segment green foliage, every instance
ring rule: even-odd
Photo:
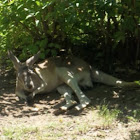
[[[105,99],[104,99],[102,103],[98,106],[99,113],[103,118],[104,116],[104,125],[108,126],[112,124],[115,120],[117,120],[120,115],[121,113],[122,115],[122,111],[117,108],[111,109],[109,109],[109,103],[107,103]]]
[[[139,39],[140,29],[139,25],[140,21],[139,13],[140,15],[140,2],[137,0],[99,0],[92,1],[90,0],[86,0],[82,1],[76,0],[71,1],[67,0],[5,0],[0,2],[1,9],[0,10],[0,53],[5,53],[7,49],[13,49],[20,53],[22,50],[20,57],[25,58],[35,53],[39,50],[43,51],[42,52],[42,58],[44,58],[46,54],[53,55],[58,55],[59,50],[63,48],[67,50],[72,49],[79,54],[79,49],[71,46],[80,46],[81,50],[83,45],[91,51],[93,56],[95,52],[95,59],[102,59],[107,62],[112,58],[113,54],[117,52],[122,53],[129,52],[129,47],[131,50],[132,46],[135,49],[134,54],[135,59],[138,59],[139,53],[138,45]],[[122,47],[126,46],[126,49],[118,50],[118,46]],[[124,57],[128,58],[128,55]],[[129,44],[134,44],[133,46]]]
[[[136,84],[140,85],[140,81],[135,81]]]

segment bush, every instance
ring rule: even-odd
[[[94,0],[96,1],[86,0],[82,1],[76,0],[71,1],[67,0],[6,0],[4,1],[0,1],[1,8],[0,11],[1,12],[0,19],[0,51],[1,55],[5,53],[7,49],[14,49],[21,58],[24,59],[35,53],[39,50],[43,51],[42,52],[42,58],[45,58],[45,56],[53,56],[58,54],[61,49],[65,49],[67,54],[71,51],[77,55],[82,54],[81,50],[84,49],[84,54],[85,58],[93,57],[94,55],[94,60],[104,63],[107,67],[117,60],[125,62],[130,59],[134,64],[139,58],[139,46],[140,38],[139,40],[140,29],[139,24],[140,20],[139,16],[140,12],[140,4],[138,0],[113,0]]]

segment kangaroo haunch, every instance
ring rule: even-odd
[[[9,56],[12,61],[17,73],[16,86],[16,92],[15,90],[16,95],[20,97],[22,99],[24,99],[29,102],[35,95],[43,92],[47,93],[52,91],[56,89],[61,94],[63,94],[66,101],[65,105],[61,107],[61,109],[66,110],[75,104],[76,102],[72,96],[73,91],[74,92],[78,98],[80,103],[74,107],[78,110],[79,110],[85,107],[90,104],[90,99],[84,94],[80,88],[81,86],[84,87],[93,87],[92,81],[99,82],[109,85],[122,87],[133,86],[138,86],[136,83],[132,82],[128,82],[122,81],[114,77],[95,69],[89,65],[89,64],[82,60],[78,58],[72,56],[70,57],[55,57],[49,58],[45,60],[41,63],[34,65],[34,64],[38,59],[40,53],[38,53],[27,60],[26,61],[25,63],[21,63],[15,55],[10,51],[8,51]]]

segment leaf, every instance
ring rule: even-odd
[[[35,20],[36,26],[37,28],[39,24],[39,20]]]
[[[23,7],[23,4],[22,4],[18,6],[17,9],[18,10]]]
[[[39,6],[41,6],[41,2],[40,1],[36,1],[36,4]]]
[[[40,56],[41,59],[45,59],[45,53],[41,53]]]
[[[57,54],[56,50],[52,49],[54,50],[51,50],[51,54],[54,56],[58,55]]]
[[[4,3],[8,2],[8,0],[6,0],[2,3]]]
[[[48,5],[49,4],[45,4],[42,8],[43,11]]]
[[[125,33],[122,31],[118,31],[117,33],[116,31],[114,38],[115,38],[115,42],[117,42],[117,43],[121,41],[124,43],[125,39]]]
[[[55,45],[54,43],[51,43],[47,46],[52,47],[56,46]]]
[[[26,16],[26,19],[28,19],[34,16],[34,13],[30,13],[30,14]]]
[[[39,15],[40,13],[38,10],[35,14],[35,16]]]
[[[43,48],[47,45],[48,41],[47,37],[46,39],[42,40],[39,45],[40,45],[41,48]]]
[[[79,3],[76,3],[76,7],[79,7]]]
[[[60,49],[61,47],[61,46],[57,44],[56,43],[54,47],[57,49]]]
[[[140,85],[140,81],[133,81],[137,84]]]
[[[29,11],[29,9],[25,8],[24,7],[24,11]]]

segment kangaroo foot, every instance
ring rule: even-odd
[[[77,102],[75,101],[71,101],[65,104],[65,105],[61,107],[62,108],[60,109],[65,111],[77,104]]]
[[[90,104],[91,100],[89,99],[88,99],[85,95],[80,102],[81,103],[74,108],[79,111],[80,110],[86,107]],[[83,101],[83,99],[84,99],[84,100]]]

